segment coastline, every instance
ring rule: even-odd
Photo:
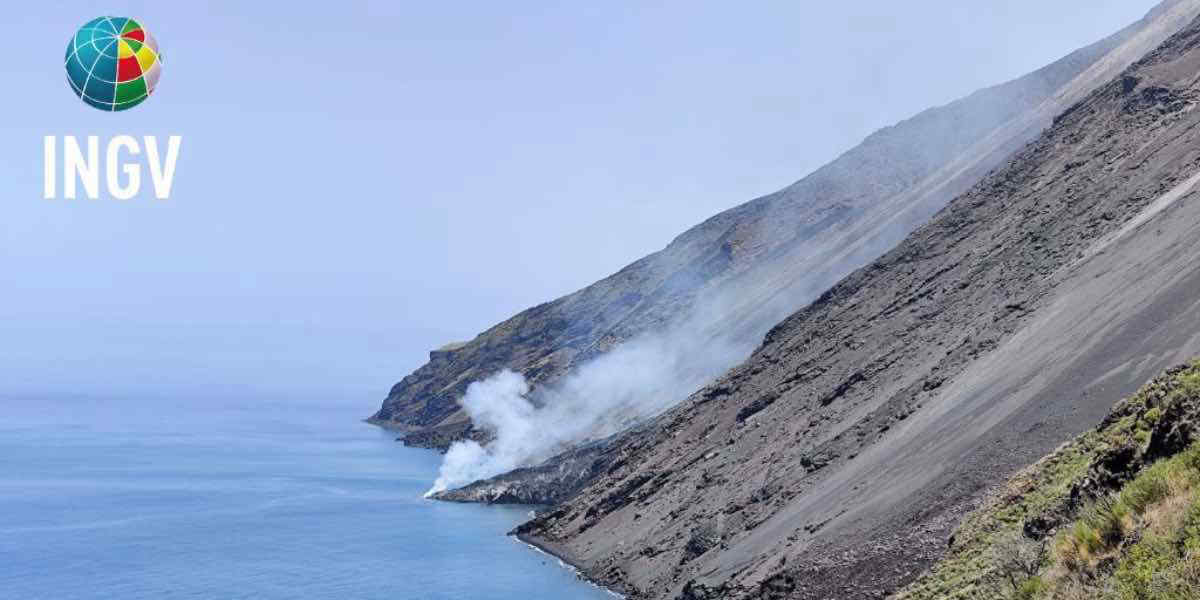
[[[380,418],[374,415],[361,421],[398,436],[395,441],[402,442],[406,447],[434,450],[444,454],[455,442],[465,439],[470,439],[470,423],[453,423],[446,425],[427,427],[406,424]]]
[[[404,433],[412,433],[416,429],[397,422],[380,419],[374,416],[361,419],[361,422],[374,426],[386,431]]]
[[[580,579],[588,584],[598,588],[615,597],[624,600],[629,599],[625,595],[590,578],[577,559],[571,557],[569,552],[560,545],[531,535],[513,532],[510,536],[538,552],[548,555],[558,560],[561,566],[575,573]]]
[[[590,577],[578,558],[574,557],[563,545],[520,532],[524,522],[506,535],[538,553],[548,556],[558,561],[560,567],[572,572],[581,581],[621,600],[629,600],[628,596]],[[366,424],[371,425],[389,433],[405,434],[420,431],[420,428],[405,425],[391,421],[379,419],[373,416],[360,420]],[[425,501],[464,504],[489,504],[491,503],[461,499],[424,496]],[[410,444],[401,436],[397,441],[404,441],[404,447],[420,450],[442,453],[436,448]],[[515,506],[526,506],[535,511],[549,507],[543,504],[512,505]]]
[[[581,582],[598,589],[615,598],[629,600],[628,596],[589,577],[580,560],[576,558],[562,545],[527,534],[519,533],[522,527],[530,521],[537,511],[550,508],[546,505],[532,504],[510,504],[511,507],[524,507],[533,511],[527,514],[526,520],[507,533],[506,536],[538,553],[551,557],[559,563],[559,567],[567,570],[574,574]],[[424,497],[424,501],[486,506],[491,503],[466,500]],[[417,447],[408,447],[416,450],[436,453],[436,450]],[[378,425],[365,419],[362,421],[374,425]],[[386,430],[386,426],[380,428]]]

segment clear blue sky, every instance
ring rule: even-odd
[[[365,416],[396,380],[423,362],[428,348],[471,336],[518,310],[576,289],[655,249],[706,216],[791,183],[885,125],[1036,68],[1137,19],[1155,3],[1150,0],[861,1],[856,3],[679,1],[659,2],[113,2],[25,2],[6,7],[8,91],[0,102],[5,142],[0,148],[5,213],[0,228],[0,394],[23,393],[300,395],[360,402]],[[43,135],[184,135],[172,200],[44,201],[41,197]],[[100,14],[138,17],[157,36],[167,63],[156,97],[126,113],[104,114],[81,104],[68,89],[61,62],[67,41],[79,25]]]

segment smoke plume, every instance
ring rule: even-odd
[[[750,347],[710,338],[702,341],[684,333],[687,328],[676,328],[677,334],[648,336],[626,342],[572,371],[564,379],[539,389],[532,398],[530,384],[519,374],[507,369],[469,386],[462,402],[475,427],[493,432],[496,438],[485,446],[471,440],[456,442],[445,455],[439,476],[427,495],[461,486],[522,467],[537,464],[581,442],[607,437],[666,410],[749,354]]]

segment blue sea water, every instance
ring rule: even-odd
[[[511,600],[518,599],[611,600],[612,596],[580,581],[557,561],[504,535],[527,517],[530,508],[445,504],[420,498],[436,474],[439,455],[401,447],[389,434],[359,422],[364,406],[257,402],[22,399],[3,398],[0,419],[0,599],[330,599]]]

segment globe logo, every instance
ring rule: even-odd
[[[77,95],[86,103],[101,110],[114,112],[128,109],[141,103],[154,91],[162,70],[162,62],[157,43],[143,25],[134,19],[121,17],[99,17],[82,26],[71,40],[67,48],[65,63],[69,83]]]

